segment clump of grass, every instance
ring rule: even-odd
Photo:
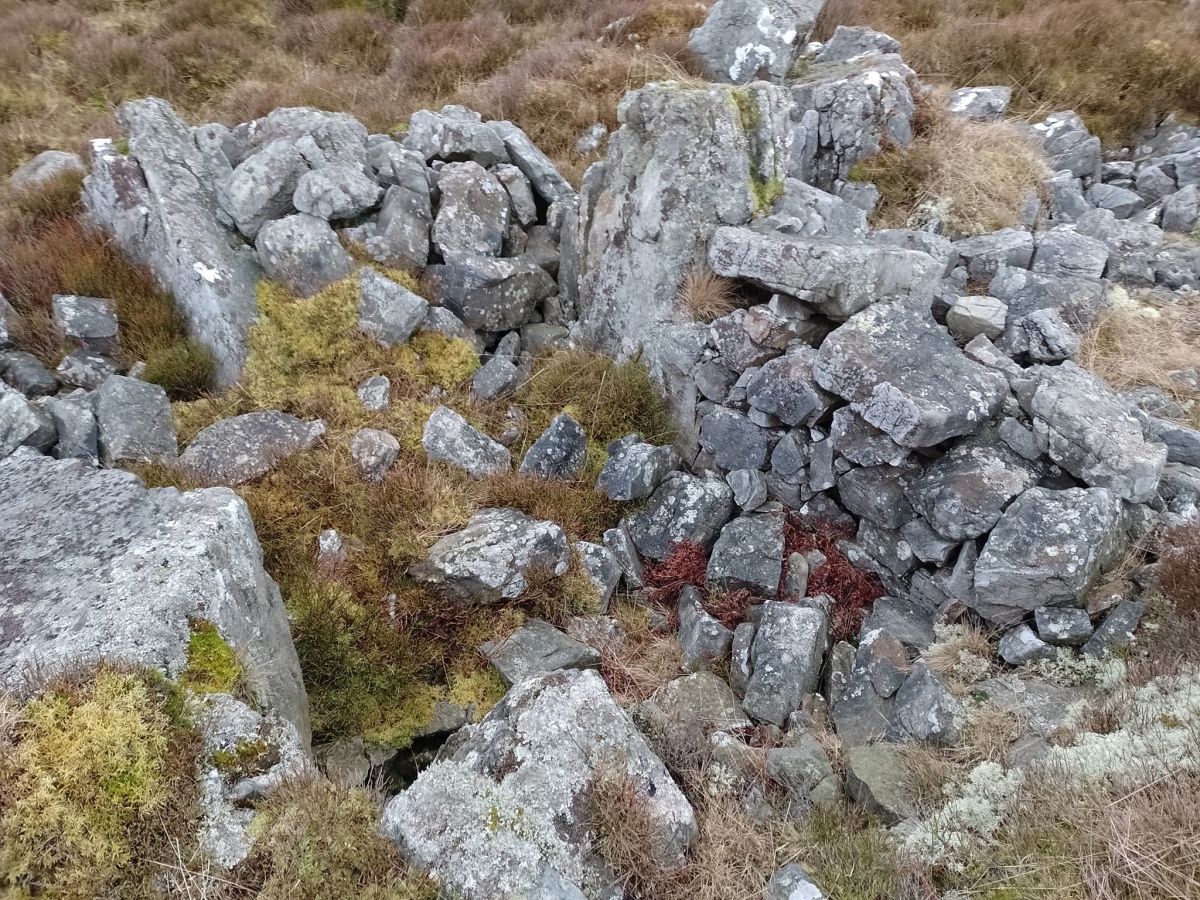
[[[197,693],[240,693],[244,685],[244,668],[236,653],[221,636],[213,623],[202,621],[193,624],[187,650],[187,668],[181,681],[182,685]]]
[[[9,750],[0,755],[0,882],[18,890],[34,888],[64,898],[149,896],[157,862],[171,859],[171,841],[193,844],[198,811],[195,764],[199,742],[178,716],[178,707],[165,684],[151,675],[102,666],[92,673],[52,681],[40,697],[28,702],[8,729]]]
[[[682,650],[675,635],[658,634],[651,630],[648,608],[620,600],[614,603],[611,613],[621,624],[625,637],[597,648],[602,656],[600,671],[613,695],[623,704],[638,702],[648,699],[664,684],[682,674],[683,670]]]
[[[143,376],[145,380],[162,386],[171,400],[178,401],[192,401],[210,392],[215,388],[216,361],[213,352],[205,345],[195,340],[188,339],[158,348],[150,353]]]
[[[1017,225],[1029,191],[1039,189],[1047,170],[1039,146],[1016,126],[1006,122],[978,124],[939,110],[928,114],[931,123],[907,147],[892,147],[856,165],[850,176],[852,180],[874,182],[880,192],[880,202],[871,222],[877,227],[902,227],[927,204],[948,203],[947,227],[955,235],[981,234]],[[944,102],[944,96],[939,93],[929,104]]]
[[[959,694],[965,693],[971,685],[992,675],[995,654],[983,629],[971,624],[950,626],[935,625],[935,641],[922,654],[930,669],[945,678],[953,691]]]
[[[1200,578],[1196,577],[1200,570],[1200,525],[1192,524],[1173,528],[1164,534],[1160,551],[1160,580],[1164,595],[1174,603],[1176,613],[1181,617],[1192,617],[1200,615]]]
[[[696,265],[686,274],[677,298],[677,304],[691,320],[707,323],[732,313],[738,306],[733,280],[716,275],[706,265]]]
[[[601,492],[595,490],[594,479],[571,481],[547,480],[514,472],[490,478],[480,485],[482,505],[517,509],[535,518],[557,522],[574,539],[601,542],[604,531],[615,526],[623,515],[624,505],[610,500]]]
[[[433,900],[438,896],[434,884],[405,867],[394,844],[378,832],[379,811],[363,789],[340,787],[322,779],[288,781],[271,793],[259,806],[250,831],[255,840],[252,854],[234,872],[240,883],[261,900],[337,900],[350,896],[373,900]]]

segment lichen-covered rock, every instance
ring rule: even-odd
[[[709,251],[709,263],[714,272],[723,276],[750,280],[770,290],[801,297],[816,310],[836,320],[844,320],[874,303],[887,300],[931,298],[944,270],[943,266],[927,254],[850,239],[825,237],[808,238],[748,228],[723,227],[714,232]]]
[[[733,639],[733,633],[704,610],[701,596],[695,587],[688,585],[681,592],[678,605],[679,627],[678,639],[683,653],[683,665],[686,670],[692,671],[719,663],[728,657]]]
[[[82,177],[86,172],[82,159],[76,154],[58,150],[47,150],[40,153],[32,159],[17,168],[9,177],[9,186],[13,193],[22,193],[41,187],[69,173]]]
[[[699,437],[700,446],[712,453],[717,465],[726,470],[746,468],[755,469],[764,469],[780,436],[779,432],[759,427],[745,414],[727,407],[714,407],[703,417]]]
[[[522,371],[510,360],[499,356],[495,356],[479,368],[472,377],[471,393],[474,398],[480,400],[489,400],[512,394],[521,383]]]
[[[19,392],[0,386],[0,459],[7,457],[32,438],[40,427],[41,421],[36,411]]]
[[[575,192],[568,181],[559,173],[550,160],[517,125],[508,121],[497,120],[486,123],[486,127],[502,141],[505,150],[513,163],[529,181],[533,189],[546,204],[565,203],[575,200]]]
[[[938,675],[931,671],[923,661],[914,665],[912,672],[896,693],[892,715],[896,736],[903,740],[910,740],[935,746],[953,746],[961,737],[966,720],[966,710]]]
[[[996,121],[1004,117],[1011,99],[1012,89],[1006,86],[990,86],[988,87],[967,87],[958,89],[952,92],[947,102],[947,109],[952,113],[977,121]]]
[[[235,486],[265,475],[286,457],[310,448],[326,431],[322,420],[306,422],[286,413],[272,410],[250,413],[221,420],[200,431],[179,458],[178,465],[191,480],[199,484]]]
[[[5,383],[26,396],[31,398],[53,394],[58,390],[58,382],[54,375],[33,355],[24,351],[10,350],[0,353],[0,373]]]
[[[555,672],[519,683],[478,725],[469,726],[452,737],[441,760],[420,774],[416,782],[388,804],[381,827],[413,865],[429,871],[446,889],[469,900],[520,900],[563,895],[539,893],[547,875],[593,897],[612,890],[604,863],[592,853],[586,802],[590,786],[602,778],[625,778],[633,786],[653,828],[652,847],[664,867],[677,866],[698,834],[693,810],[669,774],[593,671]]]
[[[671,472],[652,496],[645,510],[630,517],[628,527],[633,542],[642,554],[656,560],[665,559],[679,543],[690,540],[707,548],[711,547],[721,528],[730,518],[733,508],[732,492],[724,480],[714,475],[699,477],[680,472]]]
[[[547,479],[570,480],[577,478],[585,465],[587,450],[587,439],[582,427],[569,413],[559,413],[551,422],[525,454],[519,472]]]
[[[434,244],[447,262],[470,256],[499,256],[504,235],[509,223],[511,209],[507,191],[495,177],[475,162],[449,163],[439,172],[438,183],[441,199],[432,234]]]
[[[763,606],[761,619],[751,650],[752,671],[743,700],[743,708],[753,719],[782,726],[790,715],[799,708],[802,697],[816,689],[829,643],[829,624],[827,616],[820,610],[780,601],[767,601]]]
[[[422,445],[429,462],[445,462],[463,470],[474,477],[479,478],[509,470],[511,466],[511,455],[509,450],[473,427],[461,415],[446,407],[439,407],[428,419],[423,430]]]
[[[407,179],[402,183],[390,186],[384,196],[374,233],[366,238],[365,245],[375,260],[387,265],[423,268],[428,263],[430,248],[430,235],[433,219],[428,183],[425,179],[423,166],[421,177],[413,189],[408,183],[416,179]]]
[[[946,317],[946,324],[952,334],[961,340],[969,340],[981,334],[991,339],[997,338],[1003,333],[1008,313],[1007,305],[993,297],[987,296],[963,296],[954,301]]]
[[[382,411],[388,409],[390,405],[390,397],[391,383],[387,376],[377,375],[369,378],[360,384],[356,390],[356,394],[364,409],[374,412]]]
[[[600,612],[606,611],[612,595],[622,577],[623,571],[617,556],[606,546],[584,541],[576,541],[572,547],[584,572],[594,585],[598,594],[597,598]]]
[[[52,455],[59,459],[80,458],[95,463],[99,458],[98,428],[90,395],[81,393],[49,398],[44,408],[50,415],[57,439]],[[0,438],[0,456],[6,455],[3,450],[3,440]]]
[[[54,295],[52,299],[52,313],[55,326],[68,341],[81,348],[99,354],[114,354],[119,350],[118,323],[111,301],[105,299],[70,295]]]
[[[826,895],[812,880],[802,866],[797,863],[789,863],[774,873],[764,895],[765,900],[827,900]]]
[[[1039,309],[1053,308],[1077,329],[1086,330],[1107,305],[1105,283],[1099,279],[1080,276],[1052,276],[1017,268],[1004,266],[999,270],[989,286],[990,295],[1001,300],[1007,305],[1009,319],[1016,320]]]
[[[824,0],[772,0],[766,4],[752,0],[719,0],[710,9],[704,23],[691,32],[688,46],[704,63],[716,80],[742,85],[762,76],[781,82],[791,69],[798,48],[804,45],[824,4]]]
[[[718,676],[710,672],[698,672],[672,680],[656,691],[652,702],[665,714],[666,722],[697,726],[708,730],[727,731],[751,726],[751,722],[744,714],[737,699],[728,685]]]
[[[566,536],[557,524],[533,519],[515,510],[503,509],[485,509],[474,514],[464,529],[442,538],[432,547],[426,559],[412,568],[409,573],[423,582],[441,587],[454,601],[466,604],[487,604],[520,597],[527,587],[526,575],[532,567],[542,569],[555,576],[562,576],[569,567],[571,558]]]
[[[297,211],[328,220],[348,219],[359,215],[375,206],[383,193],[378,184],[363,173],[361,167],[345,166],[326,166],[303,174],[298,180],[292,201]]]
[[[99,441],[102,460],[107,467],[122,461],[137,462],[153,462],[174,458],[178,451],[170,403],[165,391],[160,386],[121,376],[113,375],[94,393],[95,411],[99,429]]]
[[[310,297],[329,285],[350,275],[353,267],[351,258],[339,242],[335,233],[325,220],[309,215],[298,213],[285,218],[269,222],[259,231],[256,246],[259,261],[267,275],[301,297]]]
[[[716,542],[710,556],[707,572],[708,583],[732,590],[745,589],[773,598],[779,590],[784,544],[783,517],[775,515],[742,516],[726,524]]]
[[[1094,629],[1086,610],[1043,606],[1034,610],[1038,636],[1043,640],[1054,645],[1079,646],[1085,643],[1092,634]]]
[[[426,160],[440,159],[448,162],[472,160],[484,168],[509,160],[502,140],[483,122],[480,114],[462,106],[446,105],[439,111],[419,110],[410,117],[408,130],[403,141],[404,149],[417,152]]]
[[[375,483],[382,482],[399,454],[400,446],[396,438],[388,432],[378,429],[364,428],[356,431],[350,443],[350,458],[354,467],[362,478]]]
[[[979,556],[974,573],[975,598],[965,601],[991,624],[1014,625],[1039,606],[1075,606],[1124,547],[1123,518],[1119,497],[1105,488],[1050,490],[1034,487],[1022,494],[1002,515]]]
[[[1039,637],[1028,625],[1020,624],[1006,633],[999,642],[998,651],[1001,658],[1010,665],[1017,666],[1036,660],[1052,660],[1056,658],[1056,650]]]
[[[526,257],[498,259],[484,256],[460,256],[443,265],[431,266],[428,271],[439,279],[441,300],[446,307],[462,319],[470,328],[483,331],[506,331],[521,327],[529,321],[538,303],[555,294],[557,286],[544,269]]]
[[[810,347],[802,346],[764,364],[746,386],[747,401],[752,408],[774,416],[786,425],[815,424],[838,399],[818,386],[813,376],[813,369],[818,352]]]
[[[1009,387],[1004,376],[966,358],[928,312],[899,304],[878,304],[859,313],[828,336],[820,348],[814,372],[818,385],[850,401],[851,409],[904,447],[927,447],[976,430],[994,415]]]
[[[671,446],[657,446],[639,441],[618,441],[608,447],[609,456],[598,478],[596,488],[612,500],[627,501],[650,496],[659,486],[668,473],[679,468],[681,463],[678,453]]]
[[[295,725],[305,745],[309,739],[308,709],[300,669],[278,588],[262,568],[262,553],[245,503],[226,487],[180,493],[172,488],[147,490],[133,473],[95,468],[81,460],[57,461],[23,450],[0,463],[0,576],[6,602],[0,609],[0,682],[15,686],[33,669],[49,672],[102,659],[146,665],[176,680],[186,671],[192,623],[210,622],[224,642],[246,661],[245,675],[253,695],[264,710],[272,710]]]
[[[484,642],[479,651],[487,658],[510,686],[528,678],[563,669],[596,668],[600,663],[600,654],[593,648],[571,638],[548,622],[533,618],[510,636],[501,640]]]
[[[916,813],[908,794],[907,787],[910,777],[904,759],[896,748],[881,744],[851,748],[846,758],[847,776],[847,792],[853,799],[886,825],[893,825]]]

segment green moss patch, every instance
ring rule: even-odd
[[[187,668],[181,681],[182,685],[197,693],[237,693],[243,685],[244,669],[234,650],[226,643],[213,624],[206,622],[194,623],[188,644],[187,659]]]

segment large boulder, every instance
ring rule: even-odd
[[[427,871],[449,891],[468,900],[523,900],[536,897],[610,896],[614,889],[606,866],[595,853],[588,804],[592,787],[607,778],[630,785],[652,828],[650,849],[665,868],[681,864],[698,831],[692,808],[672,778],[594,671],[557,671],[518,683],[479,724],[462,729],[451,739],[438,762],[420,774],[412,786],[389,803],[380,826],[412,864]],[[556,892],[545,891],[549,883],[556,884]]]
[[[245,236],[254,239],[265,223],[296,212],[293,199],[302,176],[310,172],[312,167],[324,164],[324,155],[308,135],[296,139],[279,139],[266,144],[237,166],[228,177],[217,182],[217,195],[222,208]]]
[[[262,568],[262,554],[247,507],[230,489],[214,488],[181,493],[173,489],[146,489],[133,473],[95,468],[80,459],[56,461],[24,450],[0,462],[0,575],[6,602],[0,606],[0,683],[19,688],[30,671],[50,672],[104,658],[157,668],[174,680],[187,670],[189,642],[197,623],[208,623],[244,662],[245,676],[260,708],[274,711],[296,726],[306,745],[310,731],[306,696],[279,589]]]
[[[742,85],[763,76],[780,82],[788,75],[799,47],[804,45],[824,5],[823,0],[719,0],[711,8],[704,23],[692,32],[688,44],[689,49],[700,58],[716,80]]]
[[[310,448],[325,432],[324,423],[319,420],[307,422],[281,411],[261,411],[223,419],[200,431],[179,458],[178,465],[191,480],[199,484],[235,486],[265,475],[286,457]]]
[[[526,591],[528,574],[534,567],[559,577],[569,569],[571,555],[565,533],[555,523],[536,520],[512,509],[485,509],[474,514],[465,528],[441,539],[432,547],[426,559],[409,570],[417,580],[442,588],[453,601],[469,605],[486,604],[519,597]]]
[[[988,538],[976,564],[974,574],[974,598],[966,601],[987,621],[995,625],[1015,625],[1040,606],[1077,606],[1105,569],[1111,566],[1125,547],[1121,500],[1111,491],[1104,488],[1053,490],[1031,487],[1006,510]]]
[[[1009,387],[1004,376],[967,358],[926,310],[895,303],[874,305],[857,314],[827,337],[820,349],[814,373],[820,386],[850,401],[852,410],[904,447],[927,447],[976,430],[995,414]]]
[[[715,272],[723,276],[750,280],[771,290],[799,297],[816,310],[836,320],[844,320],[878,301],[910,299],[931,300],[945,268],[928,254],[842,238],[807,238],[742,227],[723,227],[714,232],[709,251],[709,264]]]
[[[119,154],[111,140],[92,141],[91,173],[85,181],[84,200],[90,220],[112,234],[118,246],[132,260],[149,268],[157,282],[172,293],[193,334],[212,349],[216,357],[218,382],[225,386],[237,380],[244,362],[249,329],[257,317],[255,290],[262,273],[253,253],[219,224],[219,208],[211,170],[189,130],[164,100],[150,99],[124,102],[116,115],[128,135],[129,155]]]

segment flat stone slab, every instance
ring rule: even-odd
[[[325,433],[324,423],[320,420],[305,422],[289,414],[278,411],[266,411],[246,414],[221,420],[199,432],[179,458],[178,465],[195,483],[235,486],[265,475],[287,457],[312,447]]]
[[[492,664],[510,686],[527,678],[563,669],[595,668],[600,662],[600,654],[593,648],[571,638],[544,620],[535,619],[528,622],[510,636],[502,640],[485,642],[479,650]]]

